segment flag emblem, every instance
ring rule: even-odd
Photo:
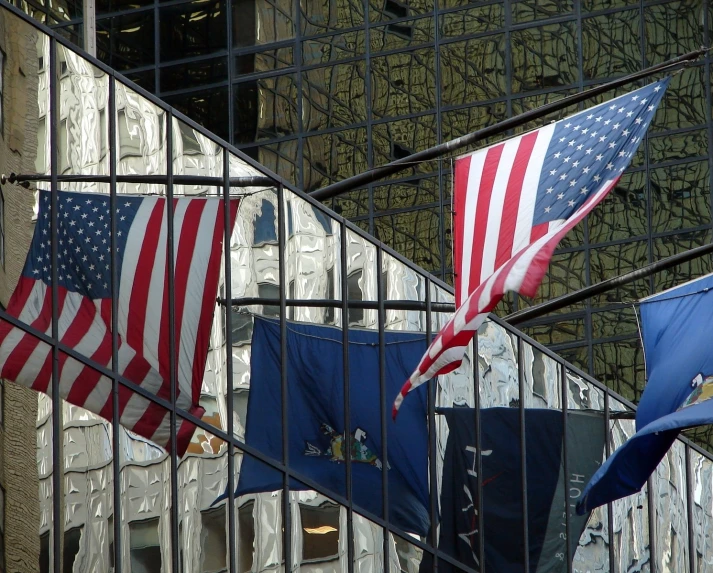
[[[160,398],[170,399],[168,328],[167,200],[163,197],[121,196],[116,200],[116,250],[114,257],[117,270],[118,373]],[[58,282],[58,334],[60,342],[108,369],[112,367],[112,342],[111,217],[109,196],[89,193],[58,192],[57,276]],[[198,403],[206,361],[222,255],[224,228],[224,202],[216,198],[174,198],[174,310],[177,386],[177,406],[199,417],[203,412]],[[52,267],[50,191],[40,191],[38,218],[25,265],[6,312],[47,335],[52,335]],[[0,325],[0,376],[43,392],[51,393],[52,357],[50,346],[4,321]],[[59,389],[63,399],[112,420],[112,380],[62,352],[59,359]],[[166,448],[170,441],[170,417],[168,411],[120,384],[119,391],[120,424]],[[194,429],[193,424],[178,422],[179,456],[185,451]],[[238,202],[231,200],[230,221],[234,223]]]

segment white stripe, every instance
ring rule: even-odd
[[[193,364],[196,352],[196,336],[198,331],[204,296],[211,293],[205,293],[207,272],[212,252],[212,245],[219,204],[219,200],[202,200],[207,201],[202,212],[195,246],[193,250],[184,303],[178,352],[178,382],[180,391],[179,402],[186,398],[186,407],[190,408],[192,399]]]
[[[18,317],[19,320],[30,325],[37,319],[41,311],[44,301],[45,295],[50,296],[44,283],[38,280],[34,283],[31,293],[26,302]],[[32,336],[17,328],[12,328],[5,338],[0,346],[0,370],[6,362],[12,352],[23,339],[26,336]],[[17,381],[24,384],[25,382]]]
[[[511,254],[515,254],[529,244],[533,225],[534,213],[543,164],[556,124],[549,124],[539,130],[537,137],[525,174],[521,195]]]
[[[460,214],[460,224],[464,227],[461,266],[456,271],[460,278],[460,295],[458,305],[470,295],[469,289],[470,271],[473,247],[474,233],[477,210],[478,197],[484,164],[488,149],[474,153],[471,157],[470,167],[466,189],[465,212]]]
[[[128,329],[129,311],[132,292],[133,287],[143,243],[150,216],[159,200],[164,200],[157,197],[148,197],[143,199],[130,228],[123,257],[121,273],[119,284],[118,313],[118,332],[125,340]],[[148,272],[145,268],[140,272]]]
[[[40,342],[33,351],[18,374],[16,381],[29,386],[33,384],[42,368],[47,357],[51,351],[51,347],[43,342]],[[68,292],[65,297],[64,303],[58,318],[58,339],[62,340],[77,314],[78,309],[84,297],[78,293]],[[44,334],[51,335],[52,327],[51,322]],[[48,393],[51,392],[51,383],[48,387]]]
[[[507,186],[517,153],[522,137],[518,137],[507,141],[504,145],[493,186],[489,208],[488,217],[480,277],[481,283],[494,272],[500,229],[503,217],[504,204]]]
[[[168,344],[168,341],[159,341],[162,317],[164,309],[167,305],[164,304],[164,288],[166,276],[167,254],[166,250],[167,238],[166,204],[164,200],[162,212],[161,225],[154,263],[151,271],[145,320],[144,325],[136,324],[132,325],[133,328],[140,328],[143,334],[143,356],[154,369],[159,370],[159,343]]]
[[[88,331],[75,347],[75,350],[85,356],[91,358],[101,345],[108,330],[108,325],[105,324],[101,314],[101,300],[93,300],[96,313]],[[60,376],[60,395],[66,398],[68,395],[75,381],[84,369],[85,365],[74,358],[68,357],[64,364]],[[86,403],[79,405],[86,408]],[[68,296],[74,294],[69,292]],[[102,364],[104,367],[110,365]]]

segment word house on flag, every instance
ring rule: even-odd
[[[118,372],[131,382],[164,399],[170,399],[169,315],[167,245],[167,200],[163,197],[119,196],[116,202],[116,254],[118,285]],[[58,276],[58,333],[59,341],[104,367],[112,368],[110,215],[109,196],[89,193],[58,192],[57,272]],[[177,406],[199,417],[204,410],[198,405],[206,361],[223,251],[224,202],[216,198],[174,198],[174,335],[176,354]],[[25,265],[6,312],[49,336],[52,332],[52,276],[50,232],[51,213],[50,192],[40,190],[38,218]],[[52,357],[51,347],[6,322],[0,322],[0,376],[43,392],[51,393]],[[112,420],[112,380],[61,352],[59,360],[59,389],[62,399]],[[170,417],[168,411],[120,384],[119,401],[120,424],[166,448],[170,447]],[[196,427],[184,420],[178,427],[178,454],[183,455]],[[230,201],[230,223],[234,225],[238,201]]]
[[[434,376],[451,372],[459,366],[470,341],[487,315],[509,290],[533,297],[547,269],[555,247],[565,234],[584,218],[615,186],[637,150],[668,85],[668,78],[546,126],[464,156],[456,161],[454,179],[454,255],[456,274],[456,312],[436,337],[394,402],[394,416],[407,393]]]

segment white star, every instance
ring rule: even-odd
[[[547,194],[551,194],[553,191],[553,187],[548,187],[550,188],[547,188],[546,192]]]
[[[596,174],[593,178],[593,179],[595,182],[599,182],[601,179],[601,177],[597,175]]]
[[[125,207],[129,207],[131,204],[130,202],[126,202],[124,205]]]
[[[91,210],[94,212],[98,212],[98,207],[95,207]]]
[[[606,168],[610,170],[613,169],[613,165],[612,163],[608,163],[606,166]]]
[[[88,270],[94,270],[95,266],[92,264],[90,264],[88,268],[90,269]]]
[[[573,162],[572,166],[575,167],[577,167],[579,165],[579,161],[574,161],[576,162]]]
[[[636,101],[637,100],[639,96],[637,95],[636,95],[632,97],[632,101]]]
[[[566,128],[569,128],[571,125],[571,123],[569,122],[563,126]]]
[[[654,107],[655,106],[651,105],[649,106],[648,106],[647,110],[649,111],[653,111]]]
[[[588,148],[586,151],[586,154],[591,154],[593,150],[592,148]]]
[[[595,116],[592,114],[591,114],[587,116],[587,119],[590,120]]]
[[[575,206],[575,202],[574,200],[570,200],[569,202],[568,200],[568,204],[570,207],[574,207]]]
[[[616,104],[614,104],[610,106],[609,109],[611,110],[616,109]]]
[[[626,108],[622,107],[617,110],[619,114],[620,113],[622,113],[626,110],[624,109]]]
[[[583,144],[579,144],[581,145],[578,145],[576,149],[579,151],[579,150],[583,149],[584,145],[583,147]]]
[[[94,226],[94,222],[92,221],[91,220],[88,224],[89,227],[93,227]]]
[[[612,122],[611,121],[610,119],[607,120],[603,123],[606,125],[607,125]]]
[[[599,139],[600,142],[604,142],[606,140],[606,136],[601,136]]]
[[[633,111],[632,113],[631,111],[626,114],[627,117],[631,117],[633,115]]]
[[[573,146],[575,142],[575,140],[571,140],[568,142],[568,146]]]
[[[89,199],[87,199],[85,203],[88,205],[91,205],[91,200]]]
[[[547,206],[549,207],[547,207],[544,209],[545,213],[549,213],[551,211],[551,207]]]
[[[589,131],[586,127],[585,129],[582,129],[581,133],[584,134],[585,134]]]
[[[561,156],[561,152],[556,152],[558,153],[555,153],[553,157],[555,158],[559,158]]]
[[[574,131],[578,131],[580,128],[580,126],[578,125],[573,128]]]
[[[556,171],[556,169],[552,170],[548,173],[550,173],[550,175],[555,175]]]
[[[626,156],[626,152],[625,151],[621,151],[620,153],[619,151],[619,156],[622,157]]]
[[[86,219],[87,215],[88,216],[86,213],[82,213],[81,217],[83,218],[81,219]]]
[[[584,167],[583,169],[583,173],[585,173],[585,174],[589,173],[590,169],[589,167]]]
[[[564,195],[565,194],[561,193],[557,195],[557,198],[558,200],[563,199]]]
[[[600,117],[597,117],[595,121],[598,122],[600,122],[602,120],[602,116],[598,116]]]
[[[636,118],[635,121],[636,124],[641,124],[642,120],[641,118]]]
[[[624,136],[628,136],[629,135],[629,131],[625,129],[620,133]]]
[[[71,197],[67,197],[66,201],[67,203],[71,203],[73,200],[73,198]]]
[[[656,92],[660,91],[661,87],[662,86],[658,85],[654,88],[655,93]]]
[[[647,102],[647,98],[645,98],[641,100],[640,104],[642,105],[646,103]]]
[[[616,147],[616,145],[613,141],[612,143],[610,143],[608,147],[614,149],[612,148]]]
[[[580,190],[580,194],[585,195],[586,195],[588,191],[586,187],[584,187]]]
[[[614,129],[618,129],[620,125],[619,123],[615,123],[612,127]]]
[[[570,156],[565,157],[563,160],[565,163],[568,163],[570,159]]]
[[[603,156],[604,155],[597,155],[596,158],[597,162],[598,161],[602,160]]]
[[[566,174],[562,174],[559,178],[561,180],[565,180],[566,178]]]

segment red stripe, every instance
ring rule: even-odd
[[[32,353],[42,341],[30,334],[24,334],[20,341],[10,354],[2,369],[1,376],[42,391],[42,387],[46,388],[49,381],[49,374],[51,374],[51,367],[49,373],[45,373],[44,365],[39,374],[34,380],[17,380],[18,376]],[[52,313],[52,290],[46,286],[42,309],[37,319],[32,322],[31,326],[47,334],[51,333]],[[58,288],[58,317],[61,313],[67,291],[63,288]],[[47,380],[41,379],[42,374]]]
[[[542,223],[532,227],[531,231],[530,240],[530,244],[535,242],[545,235],[546,235],[549,230],[549,223]]]
[[[91,299],[86,297],[82,297],[78,310],[72,322],[61,339],[61,342],[71,348],[75,348],[85,336],[89,330],[96,314],[96,307]],[[58,375],[61,381],[61,375],[68,356],[63,352],[59,352],[58,363]],[[74,402],[77,406],[84,407],[83,402],[79,403]]]
[[[486,232],[488,223],[490,203],[495,179],[503,150],[505,144],[500,144],[488,149],[484,163],[480,186],[478,193],[472,250],[469,289],[470,293],[480,284]]]
[[[494,270],[500,268],[512,255],[514,239],[525,175],[539,131],[535,131],[521,137],[507,184],[499,233],[497,247]]]
[[[176,252],[174,272],[174,338],[175,344],[174,371],[176,375],[176,398],[181,390],[178,384],[178,357],[180,350],[181,339],[180,335],[187,288],[201,217],[206,205],[206,200],[186,200],[190,202],[186,208],[180,228],[174,228],[174,245],[178,246]],[[152,402],[148,406],[135,426],[137,432],[143,435],[153,435],[160,425],[165,411],[162,407]],[[159,360],[161,377],[163,382],[157,394],[161,398],[170,399],[169,345],[160,343]],[[168,310],[168,264],[164,292],[164,304],[161,323],[161,332],[159,340],[168,342],[169,331]],[[174,211],[177,205],[178,200],[174,200]],[[173,256],[170,252],[166,256]],[[203,371],[200,376],[202,382]]]
[[[86,366],[80,372],[66,398],[71,403],[84,407],[87,399],[101,378],[101,374],[96,370],[90,367]],[[111,360],[111,344],[112,338],[110,326],[111,324],[111,299],[103,299],[101,302],[100,313],[101,318],[106,328],[104,336],[100,344],[91,357],[92,360],[104,366],[110,366]],[[112,420],[111,414],[106,419]]]
[[[52,367],[52,354],[48,349],[48,353],[40,370],[34,381],[31,383],[31,387],[36,390],[50,394],[48,390],[51,381]],[[58,312],[57,317],[61,316],[67,292],[65,288],[60,287],[58,290]],[[48,324],[44,330],[48,335],[51,331],[51,309],[47,322]],[[39,339],[33,339],[30,343],[33,349],[40,343]],[[51,289],[48,288],[48,294],[45,298],[50,298]],[[21,369],[27,359],[23,359],[20,368]]]
[[[7,310],[8,314],[19,319],[22,312],[28,301],[34,286],[38,281],[25,277],[21,275],[18,283],[10,299]],[[15,327],[11,324],[5,321],[0,321],[0,344],[1,346],[7,336]],[[45,285],[45,304],[49,298],[47,295],[47,288]],[[43,305],[43,309],[40,313],[40,317],[45,311]]]
[[[156,202],[147,222],[146,229],[142,244],[132,285],[124,285],[123,288],[131,288],[131,295],[129,303],[125,340],[122,344],[127,344],[135,351],[136,355],[126,367],[122,373],[125,378],[138,385],[142,383],[150,368],[143,356],[143,345],[146,316],[151,278],[159,244],[165,202],[165,198],[159,198]],[[133,392],[125,386],[119,385],[119,411],[121,415]],[[113,411],[112,400],[110,395],[100,412],[100,416],[110,419]]]
[[[462,273],[466,271],[462,270],[464,239],[464,218],[469,174],[472,154],[455,161],[454,184],[454,200],[453,227],[455,236],[454,241],[454,257],[456,306],[460,306],[461,302],[461,293]]]

